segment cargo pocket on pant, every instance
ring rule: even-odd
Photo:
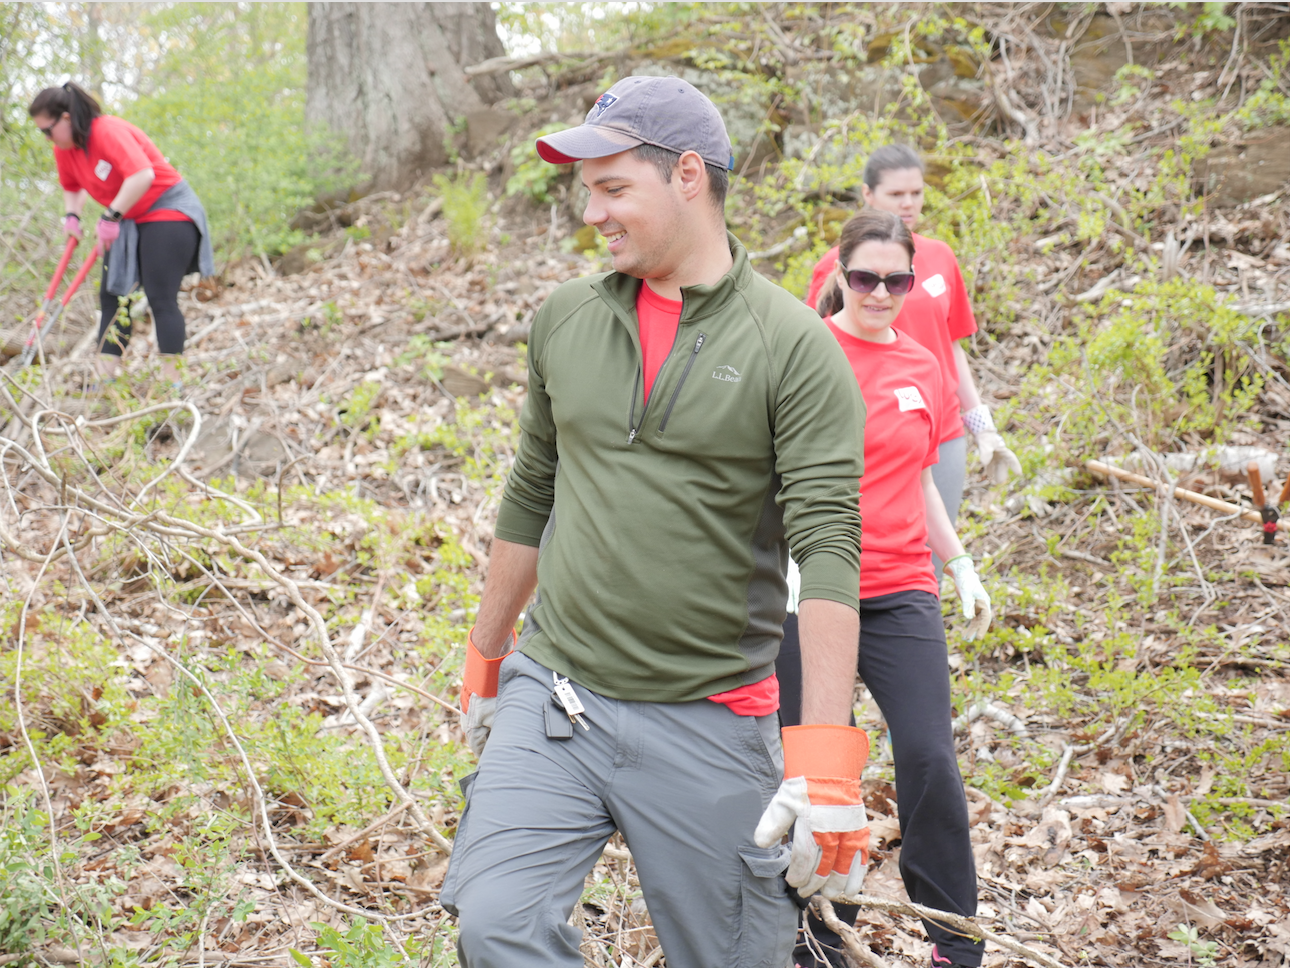
[[[740,847],[738,851],[742,861],[741,906],[737,965],[741,968],[781,968],[789,963],[798,922],[798,909],[789,896],[786,882],[782,876],[788,865],[790,848],[786,844],[772,848]]]

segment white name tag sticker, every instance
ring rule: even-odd
[[[934,297],[938,297],[942,295],[948,290],[944,279],[942,275],[938,273],[920,283],[930,296]]]
[[[897,398],[899,409],[902,412],[926,408],[925,404],[917,387],[912,386],[898,389],[894,391]]]
[[[112,166],[106,159],[100,159],[96,164],[94,171],[98,178],[105,181],[109,176],[112,170]]]

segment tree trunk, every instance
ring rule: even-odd
[[[445,136],[456,119],[514,92],[506,76],[468,80],[461,68],[504,53],[489,3],[309,3],[308,12],[306,120],[310,124],[323,123],[346,138],[351,152],[359,159],[371,190],[399,189],[416,181],[426,170],[448,162]]]

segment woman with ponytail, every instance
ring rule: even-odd
[[[949,518],[931,475],[941,443],[942,372],[934,355],[894,325],[918,281],[914,238],[900,217],[870,207],[848,221],[841,233],[838,258],[822,287],[820,310],[854,370],[866,405],[863,475],[859,482],[862,523],[858,671],[888,724],[894,762],[902,845],[899,866],[909,898],[919,904],[969,916],[976,912],[977,888],[965,795],[954,748],[947,648],[932,553],[939,556],[954,579],[969,639],[984,632],[991,615],[989,600]],[[801,662],[793,578],[790,572],[790,607],[776,669],[781,686],[781,724],[786,727],[800,724]],[[812,915],[795,951],[795,963],[804,968],[845,965],[840,938]],[[928,921],[924,924],[933,941],[932,968],[981,965],[982,944]],[[838,916],[854,924],[858,908],[837,903]]]
[[[106,207],[94,230],[105,257],[101,291],[100,351],[104,356],[119,358],[130,339],[131,327],[127,313],[117,320],[120,301],[141,283],[149,302],[166,378],[177,380],[175,358],[184,351],[185,321],[177,301],[182,276],[195,271],[212,276],[214,264],[204,208],[194,191],[140,129],[121,118],[103,114],[97,101],[78,85],[70,82],[42,90],[31,103],[28,113],[37,127],[53,144],[59,179],[65,194],[64,232],[71,237],[82,238],[81,217],[88,197]]]

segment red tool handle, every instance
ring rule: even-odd
[[[78,240],[73,236],[69,236],[66,243],[65,249],[54,275],[44,297],[47,303],[55,297],[57,289],[61,282],[78,244]]]
[[[77,290],[89,273],[100,253],[101,243],[96,243],[82,266],[75,275],[61,301],[62,305],[66,307]]]

